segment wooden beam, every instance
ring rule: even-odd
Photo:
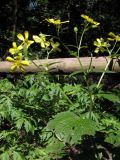
[[[36,72],[46,70],[44,69],[48,67],[50,72],[58,72],[60,71],[66,73],[77,71],[79,71],[84,72],[81,69],[80,65],[77,59],[75,58],[60,58],[56,59],[45,59],[35,60],[27,67],[25,67],[27,73],[28,72]],[[91,70],[93,72],[102,72],[104,69],[106,65],[109,58],[101,57],[95,58],[97,57],[93,57],[92,59]],[[4,72],[6,73],[10,72],[10,69],[13,64],[11,62],[3,61],[1,62],[0,63],[0,72]],[[111,61],[111,66],[109,66],[109,70],[112,71],[116,72],[120,72],[120,59],[114,59],[112,63]],[[84,68],[84,70],[86,70],[90,67],[89,66],[91,59],[90,57],[82,57],[81,59],[80,57],[83,66]],[[17,72],[21,72],[18,68],[16,71]],[[40,67],[37,67],[38,66]]]

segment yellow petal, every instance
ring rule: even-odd
[[[51,41],[51,46],[54,48],[56,48],[60,45],[59,42],[54,43],[52,42]]]
[[[61,43],[57,42],[54,44],[56,48],[57,47],[61,45],[59,44]]]
[[[43,42],[41,42],[41,47],[44,48],[45,48],[45,43]]]
[[[17,65],[13,65],[11,68],[12,73],[13,72],[17,69]]]
[[[98,26],[100,23],[93,20],[93,19],[86,15],[82,14],[81,15],[82,19],[83,18],[90,23],[94,24],[94,25]]]
[[[62,23],[69,23],[69,20],[61,22]]]
[[[39,36],[33,35],[33,38],[36,43],[40,43],[41,42],[41,38]]]
[[[106,38],[110,41],[114,41],[114,39],[112,38]]]
[[[59,25],[61,24],[61,20],[57,19],[59,20],[55,20],[54,23],[54,24]]]
[[[19,45],[17,48],[17,50],[21,51],[19,50],[23,49],[23,45]]]
[[[98,42],[96,41],[94,41],[94,45],[97,46],[98,44]]]
[[[35,42],[30,40],[28,41],[27,42],[27,47],[28,47]]]
[[[47,48],[48,47],[50,46],[50,42],[46,42],[45,44]]]
[[[81,17],[85,19],[88,19],[89,17],[87,15],[81,14]]]
[[[120,41],[120,37],[119,34],[116,38],[117,41]]]
[[[96,40],[97,40],[99,46],[101,43],[102,39],[97,38]]]
[[[97,53],[99,52],[99,48],[96,48],[94,52]]]
[[[53,19],[45,19],[50,23],[54,23],[56,21]]]
[[[14,62],[14,59],[11,57],[7,57],[6,60],[10,62]]]
[[[29,32],[27,31],[24,32],[25,36],[25,39],[28,39],[29,35]]]
[[[20,65],[19,68],[22,72],[26,72],[25,71],[24,67]]]
[[[24,61],[26,60],[22,61],[21,60],[21,64],[27,66],[31,65],[30,64],[29,61]]]
[[[15,50],[16,49],[10,48],[9,51],[12,55],[16,53]]]
[[[18,55],[19,56],[15,56],[14,59],[16,61],[21,61],[22,60],[22,56]]]
[[[59,19],[56,20],[52,19],[45,19],[50,23],[52,23],[56,25],[60,25],[61,24],[61,20]]]
[[[12,43],[13,47],[13,48],[17,48],[16,42],[14,42]]]
[[[25,40],[22,34],[19,33],[17,36],[19,40],[24,41]]]
[[[95,21],[93,21],[93,24],[96,26],[100,25],[100,23]]]
[[[107,35],[114,37],[115,39],[116,35],[112,32],[111,32]]]
[[[22,56],[23,56],[21,52],[19,52],[18,56],[22,58]]]

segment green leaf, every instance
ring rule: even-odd
[[[24,123],[24,118],[21,118],[17,120],[16,122],[16,126],[18,129],[22,129],[21,128]]]
[[[31,132],[33,133],[34,132],[34,128],[30,121],[29,121],[25,119],[24,124],[24,125],[26,132],[32,131]]]
[[[23,158],[19,152],[14,151],[13,154],[13,160],[23,160]]]
[[[2,153],[0,157],[1,159],[2,160],[9,160],[9,152],[8,151],[4,152],[3,155]]]
[[[4,92],[8,92],[9,91],[13,88],[14,88],[14,86],[10,81],[9,83],[8,79],[2,79],[4,80],[0,80],[0,91]]]
[[[75,71],[69,75],[70,78],[76,75],[81,73],[83,71],[79,70],[81,71]]]
[[[55,117],[54,115],[54,119],[50,120],[47,125],[45,129],[45,130],[50,132],[50,131],[54,133],[55,135],[60,141],[65,142],[72,144],[78,143],[78,141],[80,141],[83,135],[94,135],[97,130],[97,127],[96,122],[90,119],[86,119],[81,116],[82,117],[80,117],[73,113],[66,111],[68,112],[64,112],[58,113]]]
[[[56,159],[54,160],[61,158],[65,155],[65,152],[64,147],[65,147],[64,143],[63,143],[54,137],[53,136],[50,140],[49,138],[48,144],[44,150],[49,156],[50,157],[52,157],[49,159]]]
[[[110,101],[114,103],[120,103],[120,98],[116,95],[110,92],[108,93],[107,91],[106,93],[102,93],[98,94],[98,97],[101,97]]]
[[[116,146],[120,146],[120,129],[117,134],[111,133],[108,135],[107,136],[105,139],[105,142],[107,142]]]

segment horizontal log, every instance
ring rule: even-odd
[[[45,59],[35,60],[27,67],[25,67],[26,72],[37,72],[42,71],[48,68],[49,71],[52,72],[58,72],[60,71],[66,73],[77,71],[79,71],[83,72],[78,61],[78,59],[74,58],[60,58],[56,59]],[[91,68],[91,72],[102,72],[104,69],[106,65],[108,60],[109,60],[109,57],[97,57],[99,58],[93,57],[92,60]],[[10,69],[13,64],[11,62],[3,61],[1,62],[0,63],[0,72],[6,72],[6,73],[10,72]],[[120,64],[118,59],[114,59],[112,64],[112,61],[111,64],[113,65],[109,66],[109,70],[112,71],[116,72],[120,72]],[[91,59],[90,57],[82,57],[81,59],[80,57],[84,70],[84,71],[88,69]],[[17,72],[21,72],[18,68],[16,71]]]

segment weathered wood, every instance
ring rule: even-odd
[[[26,72],[36,72],[45,70],[45,66],[47,65],[50,67],[48,67],[50,72],[57,72],[61,71],[67,73],[75,71],[80,71],[82,72],[80,65],[77,59],[75,58],[60,58],[56,59],[48,59],[35,60],[32,62],[31,62],[30,66],[26,67]],[[93,57],[92,60],[92,64],[91,66],[92,70],[90,71],[95,72],[99,72],[103,71],[109,59],[107,56],[107,58],[103,57],[98,57],[100,58]],[[0,63],[0,72],[6,72],[6,73],[10,72],[10,68],[13,64],[10,62],[3,61],[1,62]],[[86,70],[90,67],[89,66],[91,58],[89,57],[82,57],[81,59],[80,57],[83,66],[85,71]],[[114,58],[112,67],[113,66],[110,70],[116,72],[120,72],[120,65],[117,59],[115,59]],[[17,68],[16,72],[20,72],[19,68],[18,70]],[[51,64],[53,65],[50,65]],[[40,67],[37,67],[38,66]]]

